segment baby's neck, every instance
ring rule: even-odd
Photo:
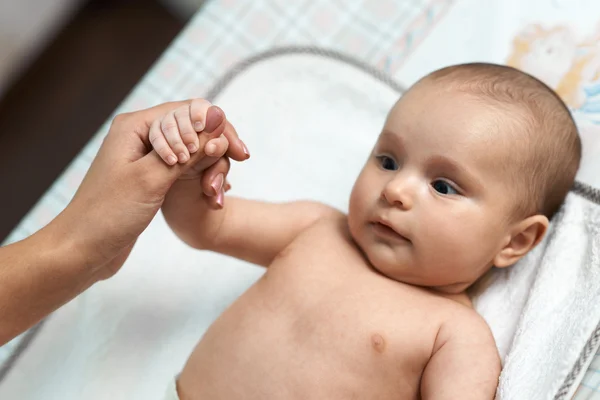
[[[468,293],[464,292],[456,294],[442,293],[438,292],[436,293],[444,297],[457,302],[466,306],[470,308],[474,308],[473,307],[471,300],[467,294]]]

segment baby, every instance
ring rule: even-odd
[[[305,201],[277,204],[231,197],[223,202],[224,179],[215,182],[216,204],[210,202],[196,179],[180,179],[169,192],[162,209],[168,224],[181,239],[194,248],[214,251],[267,267],[266,273],[217,319],[198,344],[178,379],[177,388],[181,400],[210,399],[493,399],[502,367],[490,329],[473,308],[465,291],[492,267],[503,268],[514,264],[539,243],[573,183],[582,151],[576,127],[566,106],[551,89],[533,77],[509,67],[487,64],[464,64],[441,69],[426,76],[409,89],[391,109],[381,133],[351,191],[348,214],[316,202]],[[166,160],[170,148],[164,145],[159,154]]]

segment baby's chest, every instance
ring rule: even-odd
[[[363,362],[370,359],[375,362],[406,363],[413,366],[426,362],[431,352],[440,324],[439,314],[421,293],[408,286],[381,276],[365,265],[364,261],[343,244],[326,238],[291,246],[268,270],[263,289],[264,297],[274,299],[280,312],[285,314],[289,325],[288,333],[296,344],[333,357],[343,357],[345,362]]]

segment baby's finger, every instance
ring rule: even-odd
[[[191,164],[193,164],[196,171],[201,171],[214,163],[214,157],[207,157],[205,153],[205,145],[211,140],[219,138],[223,132],[225,127],[225,116],[223,111],[217,106],[210,106],[206,112],[206,124],[203,131],[198,135],[199,143],[199,148],[203,151],[198,151],[194,153],[191,159]]]
[[[191,162],[192,168],[196,173],[200,173],[211,166],[224,155],[228,147],[227,139],[223,135],[209,140],[204,146],[203,151],[198,151],[198,155],[205,155],[197,162],[198,156],[194,155]]]
[[[217,138],[209,140],[205,146],[204,151],[207,156],[214,157],[222,157],[226,152],[229,146],[229,143],[227,139],[223,134]]]
[[[157,153],[160,157],[164,161],[169,165],[173,165],[177,163],[177,158],[169,146],[161,130],[160,125],[160,120],[157,119],[151,124],[149,132],[149,140],[152,146]]]
[[[212,105],[208,100],[197,98],[199,99],[193,99],[190,105],[190,121],[196,133],[200,133],[205,129],[207,112]]]
[[[185,105],[178,108],[174,111],[174,115],[179,131],[181,139],[188,150],[191,155],[198,150],[199,146],[198,134],[197,134],[192,125],[191,117],[190,112],[190,105]]]
[[[189,160],[189,155],[188,151],[181,138],[178,126],[173,112],[168,113],[161,121],[161,129],[169,145],[173,151],[176,155],[180,163],[184,163]]]
[[[226,180],[225,179],[224,192],[228,192],[231,188],[231,185],[228,180]]]
[[[222,157],[205,171],[201,179],[201,184],[204,194],[210,197],[217,196],[222,189],[223,189],[226,182],[226,177],[229,171],[230,165],[229,159],[226,157]]]

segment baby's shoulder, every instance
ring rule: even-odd
[[[482,344],[486,343],[495,348],[495,342],[490,327],[481,315],[476,312],[473,308],[464,304],[455,303],[448,309],[448,314],[444,319],[439,331],[438,338],[442,341],[458,341],[477,342]]]
[[[298,201],[296,204],[296,212],[301,212],[299,207],[304,208],[304,213],[311,216],[310,221],[304,225],[303,229],[301,229],[278,258],[284,255],[289,254],[292,249],[297,249],[306,246],[314,246],[315,242],[319,243],[325,238],[339,236],[331,234],[346,224],[346,215],[342,212],[330,206],[323,203],[312,201]]]
[[[455,311],[448,313],[437,334],[431,355],[423,376],[421,390],[427,393],[444,392],[451,398],[458,398],[459,394],[469,393],[472,398],[492,398],[497,384],[501,369],[501,362],[492,333],[484,319],[471,308],[456,303],[456,307],[450,307]]]
[[[300,200],[292,203],[294,208],[290,211],[292,212],[310,216],[312,222],[311,226],[323,222],[341,219],[347,217],[344,213],[337,209],[329,205],[317,201],[307,200]]]
[[[314,222],[304,230],[317,231],[326,232],[346,230],[347,224],[347,215],[338,209],[322,203],[316,203],[312,206],[318,211],[318,218],[315,218]]]

